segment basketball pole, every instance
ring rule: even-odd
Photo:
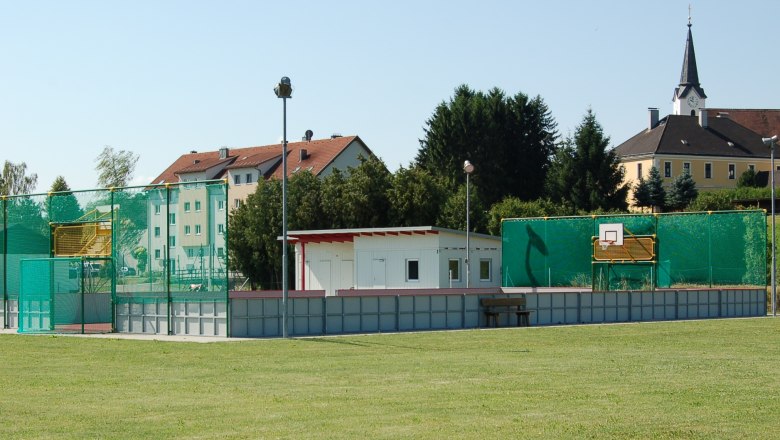
[[[772,262],[771,279],[771,288],[772,316],[776,318],[776,304],[777,300],[776,295],[776,237],[775,232],[776,228],[775,219],[775,169],[774,160],[775,144],[778,138],[776,134],[770,138],[762,138],[763,143],[770,148],[770,159],[771,167],[770,171],[771,181],[771,220],[772,224],[771,231],[772,250],[771,255]]]

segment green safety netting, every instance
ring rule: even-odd
[[[599,290],[651,289],[657,287],[766,286],[767,272],[767,257],[766,220],[764,211],[730,211],[726,212],[616,215],[577,217],[509,219],[502,221],[503,259],[502,280],[505,287],[590,287]],[[651,261],[594,261],[592,239],[598,235],[599,225],[605,223],[623,223],[625,236],[649,236],[655,239],[655,258]]]
[[[114,305],[126,303],[228,301],[227,240],[227,184],[222,180],[141,187],[64,192],[40,195],[10,196],[2,199],[2,216],[0,269],[5,328],[10,326],[13,317],[7,302],[19,301],[22,288],[27,286],[27,299],[39,294],[54,298],[54,304],[63,304],[70,300],[58,299],[62,293],[56,285],[63,277],[59,270],[71,277],[69,283],[77,282],[78,292],[65,292],[76,295],[79,305],[83,299],[105,305],[109,312],[81,309],[77,324],[94,324],[94,320],[106,321],[113,329]],[[49,324],[42,318],[35,318],[40,325],[32,326],[33,319],[26,314],[25,331],[59,331],[56,315]],[[50,309],[39,309],[38,315],[65,312],[63,306]],[[49,264],[51,276],[39,278],[45,264]],[[46,282],[55,283],[51,290],[40,290]],[[20,303],[19,325],[21,330],[22,307]],[[31,312],[30,302],[25,313]],[[71,267],[65,272],[62,265]]]

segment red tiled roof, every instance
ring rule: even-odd
[[[780,134],[780,109],[739,109],[717,108],[707,108],[708,118],[714,118],[721,114],[728,114],[721,117],[726,117],[751,130],[765,137],[769,137]]]
[[[175,174],[189,173],[196,172],[201,172],[206,171],[211,168],[220,164],[234,160],[234,158],[219,159],[218,157],[214,158],[210,158],[210,157],[202,160],[196,159],[193,160],[193,165],[188,166],[177,170]]]
[[[153,184],[179,182],[178,175],[184,173],[205,171],[214,166],[226,162],[230,162],[224,169],[253,168],[272,159],[279,158],[279,166],[273,167],[269,177],[281,178],[281,154],[282,146],[278,144],[271,145],[228,149],[228,158],[219,160],[219,151],[214,151],[184,154],[153,180]],[[365,148],[368,154],[372,154],[368,148],[358,136],[347,136],[318,140],[295,142],[288,142],[288,176],[300,170],[310,170],[313,174],[318,175],[330,164],[352,143],[356,141]],[[305,149],[307,153],[306,159],[300,160],[301,149]],[[223,172],[214,177],[219,178],[225,176]]]

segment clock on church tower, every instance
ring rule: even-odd
[[[691,109],[698,109],[699,107],[699,98],[692,94],[687,98],[687,102]]]

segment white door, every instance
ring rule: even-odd
[[[382,289],[385,288],[385,259],[381,258],[380,260],[376,258],[372,260],[372,288],[378,288]]]
[[[336,293],[332,290],[331,275],[331,260],[322,260],[319,265],[318,278],[321,288],[326,291],[326,295],[333,295]]]
[[[350,289],[355,286],[354,277],[354,262],[351,260],[343,260],[340,265],[341,267],[339,284],[338,288],[343,289]]]

